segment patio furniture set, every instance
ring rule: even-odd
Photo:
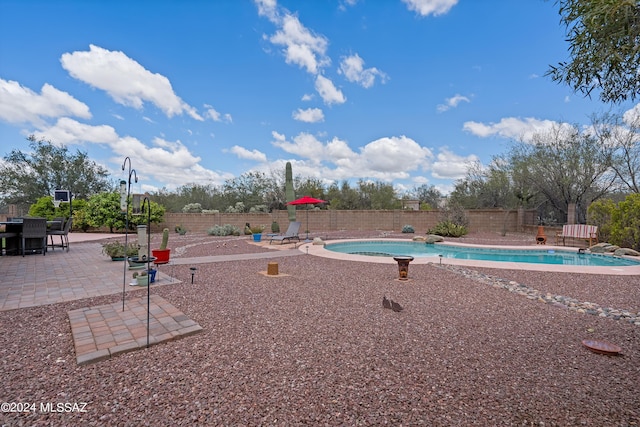
[[[50,222],[44,218],[38,218],[26,217],[24,218],[10,218],[6,221],[0,222],[0,226],[4,227],[4,231],[0,231],[0,255],[14,255],[41,252],[44,256],[49,248],[54,249],[57,247],[67,251],[69,250],[69,243],[68,234],[72,224],[72,219],[56,218]],[[56,243],[54,237],[60,236],[60,243]]]

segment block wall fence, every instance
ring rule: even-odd
[[[437,211],[381,210],[309,210],[297,209],[296,220],[302,223],[300,232],[304,233],[308,229],[311,233],[346,230],[357,231],[379,231],[401,232],[403,225],[411,225],[417,234],[423,234],[441,220],[441,213]],[[173,231],[178,224],[192,232],[205,232],[215,225],[231,224],[238,227],[242,230],[247,222],[253,226],[264,225],[266,232],[270,232],[272,221],[278,221],[282,233],[286,230],[289,222],[287,211],[283,210],[270,213],[166,213],[163,223],[152,225],[152,232],[158,232],[166,227]],[[484,209],[466,211],[470,232],[488,231],[493,232],[527,232],[535,228],[536,210],[523,210]]]

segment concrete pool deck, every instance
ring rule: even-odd
[[[509,262],[502,262],[432,257],[415,257],[411,264],[443,264],[469,267],[552,272],[591,274],[620,275],[640,275],[640,263],[636,266],[576,266],[561,264],[544,264]],[[297,248],[302,252],[321,257],[333,259],[361,262],[395,264],[397,263],[393,258],[350,254],[335,252],[325,249],[323,245],[315,245],[311,242],[304,242]],[[465,244],[453,242],[443,242],[447,245],[459,247],[489,248],[496,249],[521,250],[544,250],[565,251],[574,253],[578,251],[578,248],[548,245],[529,245],[525,246],[507,245],[503,246],[495,245]],[[377,239],[355,239],[333,240],[324,243],[330,244],[339,243],[351,243],[361,241],[372,241],[379,240],[387,242],[393,241],[402,242],[408,242],[408,239]],[[623,258],[634,260],[633,256]]]

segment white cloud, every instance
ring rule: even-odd
[[[526,118],[524,119],[511,117],[501,119],[500,123],[493,123],[487,124],[471,121],[464,123],[462,129],[476,136],[483,137],[498,136],[503,138],[514,139],[525,141],[531,141],[534,134],[547,132],[553,129],[559,123],[549,120],[541,120],[533,118]]]
[[[446,13],[454,6],[458,3],[458,0],[401,0],[407,5],[408,9],[416,12],[422,16],[434,15],[435,16],[441,15]]]
[[[472,154],[465,157],[455,154],[443,147],[438,154],[432,166],[432,174],[435,178],[444,179],[460,179],[466,176],[467,170],[470,164],[480,160],[477,156]]]
[[[415,170],[421,167],[426,167],[426,163],[432,158],[432,154],[430,150],[421,146],[413,140],[405,136],[398,137],[387,137],[376,140],[364,146],[361,151],[362,158],[366,164],[368,169],[392,174],[396,174],[401,172],[403,177],[408,177],[407,171]]]
[[[338,7],[339,10],[344,11],[349,7],[352,7],[356,5],[358,1],[359,0],[341,0],[341,1]]]
[[[283,52],[285,56],[286,63],[297,65],[304,69],[311,74],[317,74],[321,68],[330,64],[330,59],[326,56],[326,52],[328,45],[327,39],[323,36],[314,34],[301,23],[297,17],[287,12],[283,17],[275,22],[281,27],[269,39],[270,42],[276,45],[284,46]]]
[[[54,125],[33,133],[36,138],[49,140],[56,145],[81,144],[86,142],[102,144],[107,144],[116,142],[119,137],[117,133],[113,127],[106,125],[95,126],[81,123],[70,118],[62,117]]]
[[[319,74],[316,78],[315,87],[317,91],[322,98],[325,104],[329,105],[334,103],[339,104],[346,102],[346,98],[340,90],[336,88],[331,80]]]
[[[380,78],[381,83],[385,83],[387,79],[386,74],[374,67],[366,69],[364,67],[364,60],[357,54],[354,55],[343,57],[341,62],[339,71],[346,77],[348,81],[357,83],[366,88],[370,88],[375,82],[376,77]]]
[[[143,107],[144,102],[150,102],[163,111],[169,117],[186,114],[199,121],[203,120],[196,110],[183,101],[175,93],[168,78],[158,73],[152,73],[120,51],[110,51],[91,44],[89,50],[63,54],[60,60],[63,68],[68,71],[71,76],[86,83],[91,86],[105,91],[118,103],[139,109]]]
[[[207,109],[205,112],[205,116],[211,119],[216,122],[225,122],[230,123],[232,122],[232,118],[230,114],[225,114],[223,115],[216,110],[211,106],[209,105],[205,105],[205,109],[206,107]]]
[[[437,112],[444,112],[452,108],[456,108],[461,102],[467,102],[467,103],[471,102],[469,98],[459,94],[457,94],[452,97],[445,99],[445,104],[441,104],[437,106]]]
[[[252,160],[263,163],[267,161],[267,158],[265,154],[257,150],[249,150],[243,147],[235,145],[229,151],[237,156],[242,159]]]
[[[296,120],[309,123],[315,123],[324,121],[324,115],[322,110],[318,108],[309,108],[304,110],[302,109],[295,110],[292,116]]]
[[[273,132],[273,145],[289,153],[300,157],[296,165],[296,173],[325,180],[334,181],[359,177],[389,181],[396,179],[408,179],[410,171],[418,169],[428,169],[433,156],[430,150],[421,146],[411,139],[404,136],[382,138],[367,144],[357,152],[351,149],[345,141],[335,138],[327,142],[320,141],[311,134],[301,133],[288,142],[283,134]]]
[[[188,148],[179,141],[169,141],[162,138],[154,138],[150,146],[131,136],[120,137],[113,127],[107,125],[95,126],[80,123],[72,119],[62,117],[54,125],[33,134],[38,138],[42,137],[49,139],[54,143],[67,145],[74,144],[93,143],[107,145],[112,153],[117,153],[118,157],[109,159],[114,163],[119,163],[128,155],[131,159],[135,170],[141,183],[148,181],[152,178],[165,184],[170,188],[174,188],[189,182],[208,184],[212,183],[221,184],[226,180],[234,176],[229,173],[220,173],[203,168],[200,164],[201,158],[192,154]],[[157,188],[149,187],[148,190],[157,190]],[[116,171],[113,175],[118,175],[121,171]]]
[[[91,118],[91,114],[88,106],[77,100],[67,93],[59,90],[48,84],[44,84],[39,94],[21,85],[15,81],[8,81],[0,78],[0,119],[9,123],[29,123],[38,127],[45,126],[44,118],[56,118],[62,116],[73,116],[83,118]]]
[[[179,141],[169,141],[156,137],[150,147],[134,137],[127,136],[119,138],[115,143],[110,144],[113,152],[118,153],[120,157],[111,159],[114,163],[121,162],[125,156],[129,156],[139,179],[139,186],[145,187],[141,184],[153,180],[161,182],[171,189],[178,187],[186,183],[217,184],[222,184],[225,180],[234,177],[229,173],[220,173],[212,170],[206,169],[200,164],[201,158],[192,154],[189,149]],[[142,190],[157,190],[157,188],[149,187]]]
[[[294,138],[292,142],[287,141],[284,135],[279,134],[276,132],[272,132],[272,134],[275,139],[272,144],[288,153],[297,155],[308,159],[315,162],[321,162],[325,157],[323,144],[312,135],[307,133],[301,133]]]
[[[623,119],[626,124],[631,125],[637,124],[640,119],[640,104],[636,104],[635,106],[628,110],[623,113]]]
[[[260,16],[266,16],[269,20],[273,22],[277,21],[278,17],[277,12],[277,0],[255,0],[255,2],[258,7],[258,11]]]

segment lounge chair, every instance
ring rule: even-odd
[[[280,241],[282,245],[285,241],[290,241],[294,240],[300,241],[298,234],[299,234],[299,230],[302,222],[290,222],[289,226],[285,233],[281,235],[271,236],[270,240],[270,244],[275,240]]]

